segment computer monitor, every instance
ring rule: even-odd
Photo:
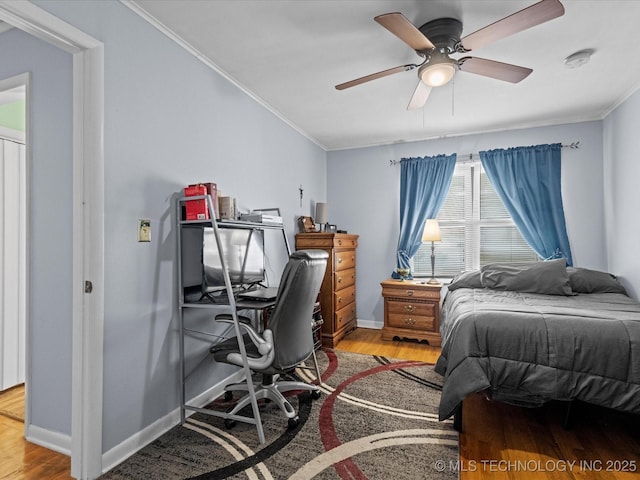
[[[266,281],[265,280],[264,230],[258,229],[234,228],[218,228],[221,244],[220,252],[218,248],[213,228],[205,226],[203,233],[202,262],[203,270],[202,285],[204,293],[224,288],[225,284],[221,259],[221,254],[229,274],[230,281],[233,286],[249,286]]]

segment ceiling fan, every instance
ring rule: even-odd
[[[408,111],[424,106],[433,87],[442,86],[452,79],[456,70],[485,76],[517,84],[531,73],[533,69],[481,58],[468,56],[458,59],[451,58],[452,54],[459,53],[463,54],[477,49],[501,39],[558,17],[564,15],[564,8],[559,0],[543,0],[461,38],[463,26],[459,20],[452,18],[441,18],[430,21],[417,28],[402,14],[398,12],[382,14],[373,19],[402,40],[424,58],[423,63],[403,65],[358,78],[335,86],[340,91],[376,79],[409,70],[418,69],[419,82],[407,107]]]

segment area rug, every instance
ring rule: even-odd
[[[290,400],[300,417],[300,424],[289,431],[286,419],[272,402],[260,405],[266,440],[264,444],[259,443],[255,426],[240,422],[230,429],[226,429],[221,418],[198,413],[188,418],[184,425],[177,426],[103,476],[102,480],[163,479],[265,479],[311,480],[315,479],[388,480],[448,479],[458,478],[458,435],[450,421],[438,422],[437,411],[442,382],[431,366],[424,363],[328,350],[318,351],[318,360],[322,374],[322,397],[313,401],[307,392],[292,396]],[[306,380],[314,380],[312,370],[300,369],[297,374]],[[215,401],[215,408],[226,409],[234,402]]]

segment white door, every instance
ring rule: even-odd
[[[0,391],[25,382],[25,324],[26,318],[25,311],[26,299],[25,295],[26,223],[25,217],[26,213],[25,205],[26,173],[25,145],[12,140],[0,139],[0,304]]]

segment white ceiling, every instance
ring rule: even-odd
[[[403,42],[372,20],[378,14],[400,11],[417,26],[436,18],[451,16],[464,22],[463,36],[533,4],[535,0],[145,0],[124,3],[156,21],[199,52],[229,78],[309,138],[327,150],[376,145],[465,134],[600,119],[640,87],[640,66],[635,50],[640,43],[640,0],[563,0],[565,15],[475,51],[471,55],[532,68],[534,73],[517,85],[459,71],[450,84],[433,90],[424,109],[407,112],[406,107],[418,80],[416,70],[404,72],[337,92],[335,85],[361,76],[409,63],[420,63],[420,57]],[[563,58],[582,49],[594,49],[590,62],[576,70],[564,67]]]

